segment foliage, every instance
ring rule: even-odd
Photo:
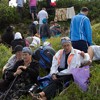
[[[10,24],[17,23],[19,19],[18,16],[18,14],[16,14],[16,9],[5,5],[0,5],[0,29],[1,29],[9,25]]]
[[[5,46],[1,44],[0,44],[0,72],[1,74],[1,70],[4,66],[11,55],[11,51],[12,50],[8,49],[9,48]]]
[[[91,69],[92,78],[91,76],[90,81],[90,82],[88,91],[86,93],[81,91],[78,86],[75,86],[77,85],[73,83],[66,89],[65,93],[61,94],[61,95],[56,97],[56,98],[53,99],[56,100],[74,100],[72,99],[79,100],[99,100],[100,96],[100,76],[99,78],[100,72],[100,62],[93,62]],[[11,50],[7,47],[3,45],[0,45],[0,71],[1,71],[3,66],[4,66],[11,55]],[[93,32],[93,39],[94,43],[99,44],[100,46],[100,23],[99,23],[97,24],[96,24],[92,26]],[[60,41],[60,37],[53,37],[47,40],[50,42],[51,42],[53,48],[57,51],[61,48]],[[19,100],[31,100],[31,97],[23,97]]]
[[[93,38],[94,44],[100,45],[100,23],[96,24],[92,26],[93,34]]]
[[[98,0],[57,0],[57,5],[56,7],[52,7],[48,8],[47,5],[46,0],[40,0],[42,1],[38,1],[37,10],[37,12],[40,11],[40,10],[43,6],[47,8],[47,10],[51,11],[50,12],[49,17],[49,22],[54,19],[55,13],[55,8],[62,8],[74,6],[75,8],[76,15],[79,12],[82,6],[87,6],[90,10],[89,17],[91,21],[96,20],[94,21],[95,23],[100,21],[100,16],[98,16],[98,15],[100,11],[100,7],[99,3],[100,1]],[[4,28],[8,26],[7,25],[11,24],[15,24],[18,23],[23,22],[27,24],[30,23],[30,19],[32,19],[30,14],[29,11],[29,0],[27,0],[27,2],[24,6],[23,11],[23,18],[21,21],[20,19],[17,12],[16,13],[16,8],[9,7],[8,4],[8,0],[1,0],[0,3],[0,31],[3,31]],[[69,23],[70,23],[70,21],[66,21]]]
[[[87,92],[83,92],[81,89],[80,90],[78,86],[76,86],[76,84],[72,83],[74,84],[72,84],[66,89],[64,91],[60,96],[57,97],[56,96],[54,100],[71,100],[75,99],[76,100],[99,100],[100,96],[99,91],[100,93],[100,76],[99,78],[100,72],[100,61],[98,62],[93,62],[92,66],[94,67],[91,67],[90,71],[92,76],[90,79],[90,81],[89,88]],[[94,43],[98,44],[99,46],[100,44],[100,23],[96,24],[92,26],[93,34],[93,39]]]
[[[60,39],[60,37],[52,37],[49,39],[48,40],[52,45],[53,48],[57,51],[61,48]]]
[[[100,18],[100,16],[98,16],[98,15],[100,11],[100,7],[99,3],[100,1],[98,0],[58,0],[56,1],[57,5],[54,9],[53,7],[48,8],[52,10],[52,12],[49,16],[49,20],[53,20],[55,15],[54,11],[55,13],[55,8],[66,8],[74,6],[76,14],[80,12],[81,7],[86,6],[90,9],[89,14],[89,19],[90,17],[91,21],[96,20],[94,21],[99,22]],[[42,0],[44,1],[39,1],[38,6],[40,8],[42,8],[42,5],[45,5],[47,8],[46,1],[47,0]]]
[[[99,78],[100,72],[99,74],[100,70],[100,65],[95,63],[94,62],[92,69],[91,67],[91,71],[92,77],[90,78],[90,82],[88,91],[86,92],[81,91],[81,89],[79,89],[78,85],[77,87],[75,83],[72,84],[67,88],[65,92],[58,97],[57,97],[53,100],[74,100],[72,99],[79,100],[99,100],[100,96],[99,91],[100,93],[100,76]]]

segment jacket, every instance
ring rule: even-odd
[[[71,74],[71,70],[74,68],[79,68],[82,64],[86,63],[90,60],[90,56],[86,53],[85,54],[84,59],[79,53],[82,51],[75,49],[72,48],[71,53],[69,55],[67,60],[68,68],[63,70],[59,72],[58,69],[58,67],[63,67],[64,65],[64,57],[63,56],[65,55],[65,51],[63,49],[58,51],[53,58],[52,64],[50,72],[51,76],[52,74],[63,75],[67,75]]]
[[[70,35],[71,41],[77,41],[82,40],[86,41],[89,45],[92,45],[92,31],[90,22],[89,18],[84,15],[85,14],[80,13],[78,14],[72,18],[70,28]]]
[[[22,81],[24,78],[24,81],[29,80],[30,80],[30,83],[36,83],[37,82],[37,78],[39,74],[39,64],[37,62],[33,61],[32,61],[26,70],[21,73],[22,74],[18,76],[20,77],[21,75]],[[5,76],[5,80],[7,80],[9,82],[14,81],[12,80],[16,77],[12,74],[14,74],[15,71],[16,73],[17,68],[22,65],[24,65],[24,61],[22,59],[21,61],[17,61],[13,68],[9,70],[8,69]]]

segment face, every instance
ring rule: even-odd
[[[87,11],[86,10],[85,15],[88,15],[89,12]]]
[[[63,48],[66,52],[67,53],[71,52],[72,45],[70,44],[72,43],[63,43],[62,48],[63,46]]]
[[[24,62],[29,62],[27,61],[31,60],[31,55],[28,53],[23,53],[23,58]]]
[[[22,51],[18,51],[17,53],[16,51],[16,56],[18,60],[21,60],[22,58]]]

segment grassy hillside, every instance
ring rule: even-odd
[[[99,100],[100,98],[100,75],[99,77],[100,73],[100,61],[96,62],[93,62],[91,69],[91,71],[92,77],[90,79],[89,88],[87,92],[85,92],[81,91],[81,89],[73,83],[58,96],[53,99],[56,100],[75,100],[73,99],[78,100]],[[0,45],[0,70],[1,72],[2,68],[8,59],[11,55],[10,49],[9,49],[6,47],[2,45]],[[93,32],[93,39],[94,43],[100,45],[100,23],[97,23],[99,24],[94,24],[96,25],[92,26]],[[60,38],[59,37],[57,38],[52,38],[47,41],[50,41],[53,47],[56,51],[61,48],[60,42]],[[31,100],[30,97],[26,98],[27,97],[23,97],[25,98],[20,100]]]
[[[90,69],[92,76],[90,79],[89,88],[87,92],[83,92],[78,86],[75,85],[77,84],[72,83],[74,84],[72,84],[59,95],[60,96],[55,97],[55,99],[53,100],[100,100],[100,61],[95,61],[97,62],[93,62],[91,69]],[[94,44],[96,44],[100,45],[100,23],[99,23],[97,24],[96,24],[92,26],[93,32],[93,40]]]

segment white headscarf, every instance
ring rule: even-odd
[[[22,36],[20,32],[16,32],[14,38],[15,39],[22,39]]]
[[[34,36],[33,39],[32,44],[31,42],[30,46],[36,47],[40,45],[40,41],[41,42],[39,37]]]

